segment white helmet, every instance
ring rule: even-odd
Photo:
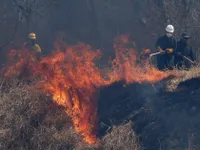
[[[167,31],[165,32],[173,33],[174,31],[174,27],[172,25],[168,25],[165,30]]]

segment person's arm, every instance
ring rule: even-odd
[[[176,39],[173,39],[172,43],[172,47],[171,47],[173,52],[175,52],[177,49],[177,43]]]
[[[190,49],[189,56],[192,61],[195,61],[194,55],[192,47]]]
[[[161,42],[159,37],[155,45],[156,50],[161,52],[162,51],[163,51],[160,44]]]
[[[166,49],[166,53],[169,54],[170,54],[176,51],[176,46],[177,48],[176,44],[177,46],[176,41],[176,40],[172,38],[171,41],[171,47]]]
[[[42,53],[42,51],[39,45],[37,44],[35,44],[34,47],[35,52],[40,53]]]
[[[35,44],[34,47],[34,52],[37,60],[40,60],[41,58],[42,51],[39,45],[37,44]]]

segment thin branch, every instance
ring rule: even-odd
[[[18,3],[17,0],[13,0],[14,3],[23,11],[25,11],[25,8]]]

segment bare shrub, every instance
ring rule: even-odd
[[[55,104],[47,97],[45,97],[38,91],[32,86],[17,82],[13,82],[12,86],[7,85],[3,85],[8,89],[1,90],[0,97],[0,117],[1,121],[0,128],[0,149],[37,149],[50,149],[54,150],[61,149],[76,149],[76,145],[82,144],[80,136],[75,133],[71,120],[67,116],[65,112]]]
[[[128,124],[118,126],[114,126],[111,132],[107,134],[107,135],[103,137],[101,142],[102,144],[102,149],[107,150],[126,150],[139,150],[139,144],[137,137],[132,129],[132,123],[130,122],[126,123]]]

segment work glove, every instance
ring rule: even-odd
[[[159,46],[158,45],[157,49],[160,53],[161,52],[163,51],[161,47]]]
[[[173,49],[172,48],[168,48],[167,50],[166,48],[166,53],[169,54],[173,53]]]

